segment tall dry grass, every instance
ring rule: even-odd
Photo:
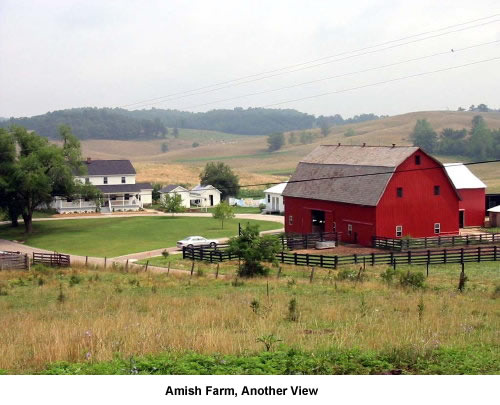
[[[269,279],[269,298],[265,279],[245,280],[242,286],[235,287],[230,280],[216,280],[206,277],[141,273],[79,269],[62,271],[49,270],[52,274],[0,272],[0,284],[7,295],[0,296],[0,368],[24,372],[42,369],[47,363],[63,360],[73,362],[109,360],[115,355],[128,357],[171,350],[178,351],[193,350],[202,353],[242,353],[263,350],[262,345],[255,341],[259,336],[273,334],[283,340],[285,344],[309,350],[330,346],[379,350],[389,348],[410,348],[420,351],[440,346],[465,346],[473,344],[498,344],[498,301],[491,298],[491,281],[482,281],[462,295],[456,291],[454,279],[430,280],[429,285],[436,287],[421,291],[407,290],[382,283],[376,276],[377,269],[371,270],[370,279],[363,283],[325,279],[327,273],[322,270],[316,272],[316,280],[311,285],[306,278],[291,282],[289,277]],[[297,322],[287,321],[288,306],[292,297],[297,299],[299,318]],[[249,306],[254,298],[261,304],[256,315]],[[418,308],[422,299],[424,304],[421,321]],[[71,276],[80,281],[71,287]],[[64,299],[58,299],[61,284]]]

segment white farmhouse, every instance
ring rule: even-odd
[[[179,185],[168,185],[159,190],[161,197],[160,197],[162,201],[164,201],[166,195],[171,195],[169,196],[177,195],[177,194],[181,196],[182,200],[182,206],[185,208],[190,208],[190,191],[183,187]]]
[[[221,192],[217,189],[211,185],[202,186],[198,185],[190,190],[190,197],[191,205],[198,207],[209,207],[218,205],[221,201]]]
[[[284,205],[282,193],[286,186],[288,182],[284,182],[264,190],[266,207],[265,210],[266,213],[280,213],[280,214],[284,213]]]
[[[133,166],[129,160],[93,160],[89,158],[83,163],[87,169],[87,175],[75,176],[75,181],[87,184],[93,184],[100,190],[103,195],[100,212],[107,213],[115,211],[135,211],[147,205],[152,204],[152,187],[150,183],[136,183],[136,172]],[[83,199],[67,199],[57,197],[53,203],[53,207],[60,213],[85,212],[92,212],[96,211],[96,205],[94,201]]]

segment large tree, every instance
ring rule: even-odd
[[[421,119],[423,120],[418,120],[410,137],[413,141],[413,144],[420,147],[429,153],[434,152],[437,146],[438,137],[436,133],[430,124],[426,119]]]
[[[233,172],[230,167],[222,162],[208,162],[200,175],[200,179],[201,185],[211,185],[221,191],[221,198],[225,199],[229,196],[234,196],[238,195],[239,189],[239,177],[235,174]]]
[[[268,150],[271,152],[281,149],[285,142],[285,139],[283,133],[274,133],[270,135],[269,135],[267,140],[268,146]]]
[[[75,183],[73,174],[84,174],[84,167],[81,160],[80,145],[78,140],[71,132],[70,127],[60,126],[60,132],[63,142],[62,147],[49,143],[47,139],[25,129],[21,127],[14,127],[0,132],[0,156],[2,156],[0,168],[0,195],[7,196],[7,200],[1,199],[1,203],[13,215],[9,215],[14,226],[20,214],[23,218],[26,233],[32,233],[32,221],[33,213],[37,207],[50,204],[55,196],[70,198],[71,197],[80,196],[93,199],[97,198],[98,191],[93,186]]]

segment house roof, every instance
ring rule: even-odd
[[[85,161],[83,162],[88,171],[88,175],[114,175],[137,174],[130,160],[91,160],[89,161]]]
[[[489,212],[500,213],[500,205],[493,207],[487,210]]]
[[[263,191],[266,193],[282,194],[282,193],[285,188],[287,184],[287,182],[285,182],[273,186]]]
[[[133,184],[129,184],[107,185],[95,185],[101,192],[106,194],[113,193],[130,193],[139,192],[142,190],[152,190],[153,188],[150,183],[137,183]]]
[[[321,145],[315,149],[300,162],[296,170],[283,192],[284,196],[331,201],[370,206],[376,206],[381,198],[390,179],[397,166],[419,149],[417,147],[343,146]],[[325,178],[327,179],[299,182],[303,180],[308,180],[314,178]]]
[[[221,192],[213,186],[212,185],[208,185],[202,186],[203,185],[198,185],[191,189],[191,191],[196,192],[198,192],[210,190],[215,190],[219,192]]]
[[[477,177],[462,163],[446,163],[444,165],[447,173],[449,177],[453,183],[456,189],[477,189],[486,188],[486,185]]]
[[[183,187],[179,185],[175,185],[172,184],[168,185],[159,190],[159,192],[164,193],[168,193],[173,191],[179,188],[183,190],[180,191],[183,191],[188,192],[188,190]]]

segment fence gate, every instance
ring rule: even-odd
[[[33,252],[33,264],[40,263],[48,266],[55,267],[70,267],[70,257],[69,255],[54,253],[39,253]]]

